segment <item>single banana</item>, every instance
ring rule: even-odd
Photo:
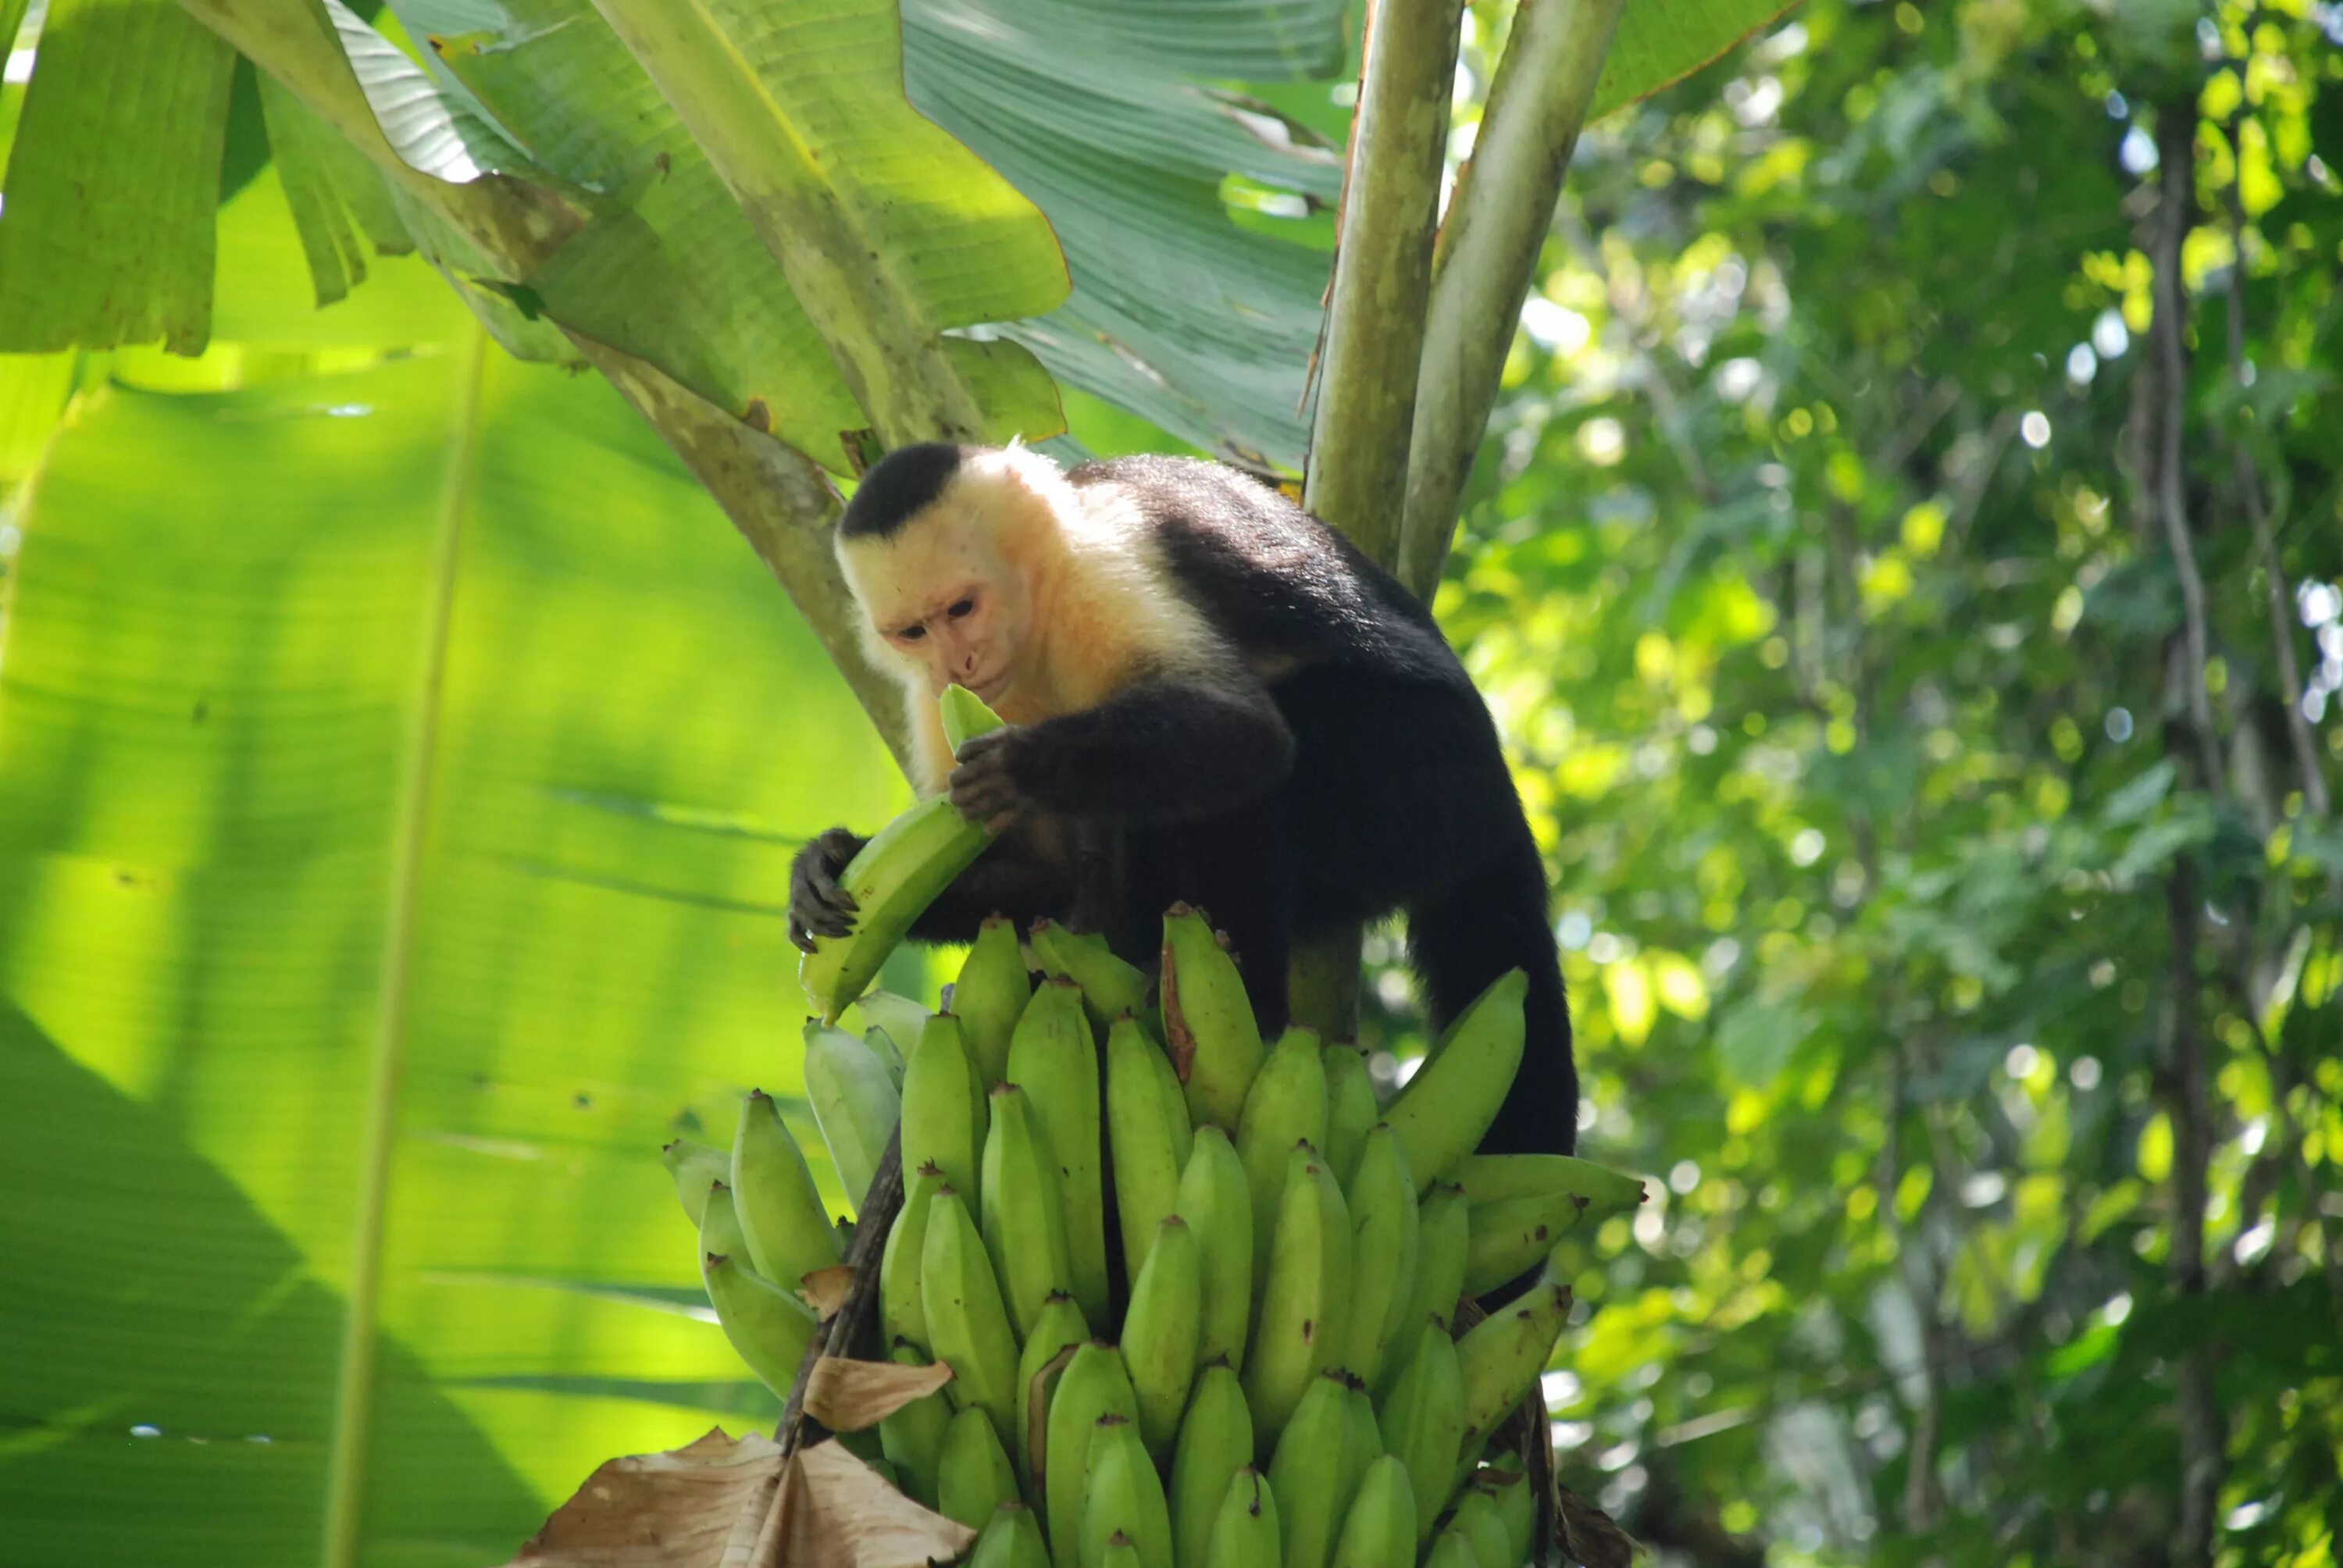
[[[1133,1019],[1123,1017],[1110,1030],[1107,1050],[1106,1117],[1111,1169],[1127,1281],[1135,1281],[1161,1220],[1175,1211],[1181,1171],[1192,1135],[1183,1105],[1161,1050]]]
[[[1419,1200],[1419,1244],[1414,1292],[1403,1326],[1419,1324],[1430,1319],[1452,1328],[1464,1283],[1471,1241],[1469,1205],[1462,1190],[1451,1183],[1437,1183]]]
[[[1298,1402],[1276,1442],[1267,1474],[1276,1499],[1283,1549],[1283,1568],[1324,1568],[1351,1499],[1344,1484],[1351,1426],[1347,1383],[1337,1373],[1316,1377]]]
[[[1201,1563],[1182,1559],[1179,1568],[1281,1568],[1282,1561],[1282,1527],[1272,1489],[1262,1473],[1248,1465],[1236,1473],[1215,1517],[1210,1540]]]
[[[1049,1542],[1053,1559],[1069,1564],[1078,1561],[1083,1492],[1091,1446],[1100,1417],[1112,1413],[1132,1422],[1136,1416],[1136,1397],[1118,1349],[1111,1343],[1094,1341],[1079,1348],[1060,1379],[1049,1408],[1043,1472],[1039,1481],[1046,1508]]]
[[[1415,1187],[1395,1138],[1387,1126],[1377,1125],[1368,1135],[1345,1194],[1353,1228],[1352,1294],[1345,1319],[1346,1334],[1334,1361],[1373,1387],[1383,1387],[1386,1366],[1409,1313],[1417,1280],[1419,1221]]]
[[[850,1011],[849,1019],[858,1016],[867,1041],[869,1030],[877,1029],[885,1037],[887,1051],[893,1055],[893,1069],[899,1087],[904,1066],[930,1012],[920,1000],[880,990],[865,992]]]
[[[1327,1084],[1328,1119],[1325,1152],[1339,1181],[1349,1188],[1367,1132],[1383,1119],[1363,1049],[1353,1042],[1340,1041],[1325,1045],[1322,1060]]]
[[[1224,933],[1215,933],[1202,912],[1177,902],[1164,915],[1161,991],[1163,1034],[1184,1090],[1184,1097],[1193,1125],[1214,1124],[1232,1133],[1237,1127],[1246,1094],[1266,1055],[1255,1015]]]
[[[1261,1446],[1273,1445],[1314,1379],[1328,1368],[1343,1332],[1343,1316],[1350,1290],[1350,1225],[1340,1190],[1308,1142],[1293,1147],[1262,1292],[1259,1321],[1249,1347],[1242,1377]]]
[[[1565,1327],[1572,1294],[1549,1268],[1527,1293],[1469,1331],[1458,1342],[1458,1355],[1464,1389],[1464,1451],[1473,1453],[1537,1382]]]
[[[720,1180],[711,1181],[703,1195],[699,1234],[699,1247],[703,1261],[711,1255],[733,1258],[740,1268],[753,1271],[729,1184]]]
[[[1047,1298],[1032,1332],[1025,1337],[1019,1358],[1017,1405],[1020,1436],[1011,1455],[1030,1494],[1039,1495],[1033,1482],[1039,1467],[1046,1462],[1047,1416],[1051,1395],[1073,1352],[1091,1338],[1078,1304],[1071,1296],[1061,1292]]]
[[[681,1205],[695,1228],[701,1223],[709,1185],[715,1181],[729,1181],[731,1161],[730,1152],[680,1136],[661,1148],[661,1160],[673,1180]]]
[[[1234,1143],[1252,1193],[1255,1280],[1264,1280],[1291,1153],[1299,1141],[1322,1148],[1327,1122],[1327,1089],[1317,1033],[1304,1026],[1289,1027],[1269,1053],[1247,1096]]]
[[[1051,1561],[1043,1542],[1041,1526],[1031,1510],[1021,1501],[1003,1502],[980,1533],[969,1561],[969,1568],[1051,1568]]]
[[[993,839],[990,831],[962,815],[945,794],[917,802],[888,824],[856,854],[837,879],[858,907],[852,929],[845,937],[817,936],[798,967],[800,985],[825,1021],[833,1021],[859,997],[920,916],[975,859]]]
[[[906,1170],[933,1162],[969,1203],[979,1200],[986,1114],[980,1084],[957,1020],[948,1013],[930,1017],[908,1060],[901,1102],[900,1157]]]
[[[1452,1527],[1440,1532],[1433,1540],[1423,1568],[1483,1568],[1468,1537]],[[1516,1564],[1491,1563],[1485,1568],[1517,1568]]]
[[[1477,1489],[1470,1489],[1459,1499],[1449,1530],[1463,1536],[1472,1545],[1474,1557],[1483,1564],[1501,1564],[1510,1568],[1526,1560],[1512,1555],[1511,1536],[1492,1498]]]
[[[881,1332],[890,1343],[904,1341],[924,1351],[932,1350],[921,1284],[921,1273],[930,1207],[936,1191],[945,1183],[941,1171],[931,1164],[915,1170],[907,1182],[905,1198],[882,1249],[880,1283]]]
[[[1059,1181],[1060,1166],[1020,1086],[1004,1081],[990,1091],[990,1129],[982,1154],[981,1231],[1021,1341],[1033,1333],[1048,1297],[1071,1289],[1072,1279]]]
[[[1420,1533],[1428,1536],[1450,1493],[1459,1463],[1464,1428],[1464,1387],[1456,1346],[1446,1331],[1436,1323],[1425,1322],[1403,1368],[1381,1405],[1381,1428],[1385,1448],[1405,1466],[1413,1486]]]
[[[1007,1077],[1007,1063],[1013,1030],[1031,997],[1031,989],[1015,926],[1008,918],[995,915],[985,919],[952,987],[951,1010],[961,1020],[970,1053],[987,1089]]]
[[[1254,1444],[1252,1419],[1238,1377],[1224,1361],[1204,1366],[1197,1378],[1175,1444],[1168,1499],[1172,1517],[1175,1564],[1180,1568],[1201,1568],[1206,1563],[1213,1527],[1234,1477],[1252,1462]]]
[[[946,688],[938,699],[939,715],[948,745],[955,754],[966,740],[1004,727],[1005,721],[968,688],[955,684]]]
[[[879,1431],[882,1452],[898,1473],[899,1489],[926,1508],[936,1509],[939,1465],[944,1437],[953,1417],[951,1406],[940,1389],[914,1400],[880,1420]],[[899,1343],[890,1351],[890,1359],[900,1364],[917,1367],[929,1365],[929,1359],[912,1345]]]
[[[749,1260],[760,1275],[793,1292],[806,1273],[838,1263],[842,1256],[838,1236],[801,1151],[780,1120],[775,1101],[756,1090],[744,1101],[734,1146],[731,1179],[734,1202],[747,1241]]]
[[[1147,1568],[1146,1559],[1127,1533],[1117,1532],[1111,1535],[1101,1548],[1096,1568]]]
[[[1415,1501],[1406,1471],[1397,1459],[1387,1454],[1371,1463],[1345,1519],[1331,1559],[1332,1568],[1414,1568],[1418,1538]]]
[[[982,1408],[1005,1449],[1021,1432],[1014,1408],[1019,1352],[1001,1295],[978,1230],[959,1193],[948,1182],[936,1190],[929,1210],[920,1271],[922,1302],[934,1357],[952,1367],[959,1404]]]
[[[1604,1219],[1632,1211],[1645,1199],[1642,1181],[1564,1155],[1473,1157],[1463,1161],[1457,1174],[1471,1203],[1471,1238],[1465,1278],[1465,1292],[1479,1296],[1532,1271],[1566,1237],[1589,1238]]]
[[[900,1089],[905,1070],[905,1059],[886,1030],[873,1026],[861,1030],[860,1040],[865,1050],[880,1067],[900,1101]]]
[[[1149,1457],[1135,1423],[1118,1414],[1107,1413],[1096,1422],[1084,1477],[1077,1561],[1086,1568],[1104,1563],[1109,1540],[1121,1535],[1136,1546],[1141,1568],[1173,1568],[1172,1528],[1166,1496],[1156,1466]]]
[[[1462,1013],[1425,1062],[1385,1112],[1384,1120],[1398,1135],[1421,1191],[1472,1153],[1495,1118],[1513,1084],[1523,1048],[1526,976],[1516,969],[1497,979]]]
[[[1102,937],[1075,933],[1053,920],[1036,921],[1028,935],[1034,953],[1047,973],[1073,980],[1080,987],[1093,1027],[1108,1030],[1120,1017],[1138,1015],[1145,1005],[1147,980],[1141,971],[1112,953]]]
[[[979,1530],[990,1521],[1001,1504],[1018,1498],[1018,1483],[996,1430],[983,1411],[971,1405],[953,1416],[945,1432],[939,1453],[936,1511],[970,1528]]]
[[[1160,1465],[1170,1459],[1196,1370],[1202,1310],[1199,1248],[1188,1223],[1175,1212],[1163,1217],[1133,1282],[1121,1338],[1121,1350],[1137,1397],[1140,1434],[1151,1460]]]
[[[846,1195],[859,1211],[890,1140],[895,1136],[900,1111],[900,1088],[884,1063],[867,1045],[845,1030],[809,1020],[806,1026],[804,1073],[808,1098]]]
[[[776,1395],[787,1400],[806,1350],[820,1326],[813,1312],[798,1296],[766,1280],[729,1255],[708,1254],[703,1256],[703,1280],[725,1335],[750,1369]]]
[[[1208,1123],[1196,1129],[1192,1151],[1176,1192],[1176,1210],[1195,1236],[1199,1259],[1202,1309],[1197,1355],[1200,1363],[1223,1359],[1233,1368],[1242,1367],[1252,1303],[1253,1221],[1251,1190],[1244,1169],[1226,1131]]]
[[[1466,1191],[1469,1201],[1477,1206],[1512,1200],[1575,1194],[1606,1213],[1634,1209],[1645,1199],[1644,1183],[1639,1179],[1580,1158],[1548,1154],[1474,1155],[1461,1161],[1451,1178]]]
[[[1104,1240],[1105,1199],[1101,1167],[1101,1097],[1099,1054],[1081,1004],[1080,988],[1069,980],[1053,978],[1041,982],[1013,1031],[1008,1060],[1008,1079],[1024,1088],[1032,1116],[1058,1162],[1060,1192],[1074,1293],[1088,1322],[1101,1326],[1109,1322],[1110,1283]]]
[[[1536,1500],[1518,1453],[1503,1453],[1473,1475],[1473,1488],[1489,1495],[1507,1532],[1509,1568],[1531,1562],[1536,1523]]]
[[[1386,1452],[1373,1400],[1361,1382],[1354,1377],[1346,1377],[1346,1415],[1343,1466],[1340,1484],[1341,1493],[1345,1499],[1354,1496],[1368,1467]]]

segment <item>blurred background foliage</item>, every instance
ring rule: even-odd
[[[1655,1184],[1546,1382],[1565,1473],[1673,1563],[2329,1564],[2343,1530],[2343,835],[2332,817],[2343,736],[2343,412],[2335,395],[2343,250],[2343,11],[2330,5],[1812,0],[1715,68],[1594,126],[1582,142],[1436,608],[1502,716],[1551,868],[1589,1092],[1584,1149]],[[851,696],[758,561],[654,436],[598,380],[508,360],[422,259],[377,254],[347,297],[322,310],[277,166],[231,143],[208,348],[0,357],[0,1484],[6,1563],[305,1561],[353,1462],[331,1426],[353,1335],[381,1336],[361,1507],[367,1563],[498,1562],[601,1458],[771,1415],[705,1315],[656,1148],[753,1084],[794,1089],[794,1006],[778,906],[794,842],[836,819],[873,825],[905,796]],[[1098,452],[1220,441],[1212,386],[1233,375],[1273,457],[1301,427],[1249,365],[1309,335],[1286,305],[1260,337],[1151,317],[1144,280],[1077,260],[1077,305],[1146,327],[1180,372],[1141,417],[1069,388],[1071,437]],[[1240,233],[1322,254],[1323,191],[1173,147],[1186,121],[1121,114],[1105,96],[1087,112],[1177,164],[1149,213],[1225,206]],[[1346,91],[1316,45],[1253,70],[1192,35],[1182,65],[1284,117],[1288,172],[1343,134]],[[1417,1049],[1403,975],[1381,937],[1369,1030],[1400,1060]],[[1504,6],[1473,6],[1453,154],[1463,157]],[[1070,382],[1115,390],[1129,364],[1037,327],[1026,340]],[[1307,267],[1216,235],[1210,261],[1292,299]],[[0,156],[19,123],[30,49],[0,84]],[[940,5],[916,15],[912,55],[950,48]],[[373,1203],[380,1252],[351,1263],[351,1215]]]

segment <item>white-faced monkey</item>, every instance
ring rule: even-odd
[[[1249,476],[1216,463],[1149,456],[1087,463],[1068,472],[1033,451],[922,444],[900,448],[871,467],[841,518],[835,543],[874,658],[900,673],[917,736],[916,782],[1002,833],[912,930],[925,941],[969,941],[987,912],[1094,923],[1131,962],[1151,960],[1163,909],[1184,899],[1230,933],[1265,1034],[1285,1026],[1289,950],[1294,939],[1405,910],[1412,958],[1436,1022],[1444,1022],[1509,968],[1527,972],[1527,1049],[1512,1094],[1483,1147],[1491,1151],[1569,1151],[1574,1145],[1578,1084],[1543,868],[1487,708],[1423,607],[1330,528]],[[854,906],[835,879],[863,840],[841,829],[820,836],[796,858],[789,906],[792,940],[848,932]],[[1011,726],[968,742],[955,763],[941,735],[936,696],[955,682],[982,696]],[[1076,845],[1112,846],[1111,908],[1077,911]]]

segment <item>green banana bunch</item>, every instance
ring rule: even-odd
[[[1136,1419],[1136,1397],[1117,1347],[1095,1340],[1079,1348],[1062,1373],[1049,1409],[1041,1488],[1046,1507],[1049,1543],[1054,1559],[1071,1563],[1079,1560],[1084,1482],[1093,1437],[1101,1417],[1114,1413],[1128,1422]]]
[[[709,1186],[712,1181],[722,1181],[729,1184],[731,1169],[730,1152],[680,1136],[662,1147],[661,1160],[672,1177],[680,1204],[695,1228],[701,1223]]]
[[[1645,1198],[1643,1181],[1580,1159],[1558,1155],[1473,1156],[1461,1162],[1456,1175],[1472,1206],[1471,1238],[1464,1287],[1469,1294],[1483,1294],[1521,1276],[1548,1256],[1564,1236],[1589,1231],[1613,1214],[1633,1211]]]
[[[1458,1534],[1470,1543],[1475,1559],[1483,1563],[1513,1563],[1526,1560],[1512,1556],[1512,1538],[1493,1500],[1484,1493],[1468,1489],[1457,1503],[1448,1533]]]
[[[1054,977],[1044,981],[1034,993],[1013,1031],[1008,1057],[1008,1079],[1024,1088],[1032,1117],[1058,1162],[1059,1188],[1075,1296],[1087,1322],[1102,1326],[1108,1322],[1110,1284],[1104,1242],[1104,1192],[1101,1164],[1101,1096],[1098,1055],[1077,985]]]
[[[871,1048],[845,1030],[809,1020],[805,1028],[804,1073],[807,1096],[847,1197],[859,1210],[900,1120],[900,1099],[898,1082]]]
[[[907,1181],[904,1201],[882,1249],[880,1287],[881,1332],[888,1342],[908,1342],[926,1352],[931,1345],[921,1283],[925,1243],[933,1197],[945,1183],[941,1171],[930,1163],[916,1169]]]
[[[1018,1499],[1018,1483],[998,1433],[983,1410],[971,1405],[952,1417],[943,1436],[938,1458],[936,1511],[972,1529],[980,1529],[991,1521],[1001,1505]]]
[[[742,1261],[725,1253],[703,1256],[703,1280],[723,1332],[743,1361],[773,1392],[786,1400],[799,1365],[820,1324],[813,1312],[799,1298],[752,1271]]]
[[[839,883],[854,899],[857,910],[852,930],[844,937],[816,936],[798,968],[800,985],[824,1020],[832,1021],[860,995],[920,914],[975,860],[993,837],[986,829],[963,816],[946,795],[920,801],[892,820],[863,846],[840,875]]]
[[[1461,1014],[1421,1069],[1385,1112],[1384,1120],[1399,1137],[1420,1189],[1443,1176],[1478,1145],[1512,1087],[1523,1048],[1526,976],[1516,969],[1497,979]]]
[[[759,1275],[793,1292],[806,1273],[838,1263],[843,1256],[839,1239],[801,1151],[782,1122],[773,1099],[755,1090],[745,1099],[733,1151],[731,1182],[734,1205],[746,1239],[749,1259]]]
[[[1322,1066],[1327,1086],[1328,1111],[1325,1151],[1338,1180],[1348,1191],[1365,1136],[1383,1119],[1363,1050],[1353,1042],[1327,1043],[1322,1051]]]
[[[1419,1538],[1414,1497],[1407,1473],[1398,1459],[1385,1454],[1370,1465],[1352,1503],[1331,1559],[1332,1568],[1413,1568]]]
[[[1423,1324],[1410,1358],[1381,1405],[1381,1424],[1385,1448],[1405,1466],[1413,1488],[1420,1534],[1428,1535],[1452,1489],[1460,1460],[1464,1429],[1464,1384],[1456,1346],[1445,1329],[1434,1322]]]
[[[1255,1450],[1252,1418],[1238,1377],[1224,1361],[1207,1365],[1199,1373],[1175,1445],[1168,1500],[1172,1512],[1175,1563],[1181,1568],[1204,1564],[1207,1559],[1212,1534],[1233,1479],[1250,1465]]]
[[[1282,1527],[1272,1489],[1262,1472],[1249,1466],[1240,1470],[1231,1483],[1213,1523],[1211,1537],[1201,1565],[1183,1560],[1180,1568],[1281,1568],[1282,1562]]]
[[[1091,1338],[1078,1305],[1071,1295],[1060,1292],[1047,1298],[1032,1331],[1026,1337],[1021,1347],[1018,1371],[1017,1409],[1021,1437],[1011,1453],[1024,1484],[1034,1487],[1036,1463],[1045,1462],[1046,1422],[1049,1401],[1072,1352]],[[1036,1384],[1042,1402],[1037,1411],[1035,1402]]]
[[[970,1568],[1051,1568],[1039,1523],[1023,1503],[1012,1500],[1002,1503],[980,1533],[968,1562]]]
[[[1004,1447],[1019,1439],[1021,1429],[1013,1410],[1019,1354],[1001,1295],[978,1230],[959,1193],[948,1182],[936,1190],[930,1208],[920,1269],[922,1300],[933,1356],[952,1367],[959,1404],[982,1408]]]
[[[1470,1244],[1470,1209],[1463,1191],[1453,1183],[1440,1182],[1419,1200],[1419,1244],[1415,1287],[1405,1322],[1411,1325],[1432,1319],[1452,1329],[1459,1300],[1463,1296]]]
[[[1138,1015],[1144,1008],[1147,986],[1145,974],[1113,954],[1101,936],[1076,933],[1055,921],[1044,920],[1034,923],[1028,936],[1035,955],[1048,974],[1073,980],[1080,986],[1091,1023],[1101,1030],[1110,1028],[1120,1018]]]
[[[1177,1084],[1163,1053],[1131,1017],[1118,1019],[1110,1031],[1107,1049],[1106,1120],[1126,1278],[1134,1282],[1161,1219],[1175,1211],[1180,1176],[1194,1138]]]
[[[1020,1338],[1033,1333],[1046,1302],[1053,1293],[1071,1291],[1072,1277],[1059,1180],[1059,1164],[1019,1085],[1003,1081],[991,1090],[990,1128],[982,1154],[981,1231]]]
[[[1358,1477],[1349,1472],[1352,1426],[1348,1387],[1338,1374],[1316,1377],[1301,1398],[1277,1440],[1267,1474],[1276,1500],[1283,1549],[1283,1568],[1324,1568],[1352,1499],[1345,1480],[1354,1489]]]
[[[1470,1330],[1458,1342],[1457,1351],[1464,1388],[1464,1450],[1473,1453],[1535,1384],[1565,1326],[1572,1293],[1548,1270],[1525,1295]]]
[[[1139,1432],[1151,1460],[1159,1463],[1170,1458],[1196,1370],[1201,1321],[1201,1271],[1196,1238],[1177,1212],[1163,1217],[1132,1285],[1120,1346],[1137,1399]]]
[[[1013,1030],[1031,997],[1031,988],[1014,924],[1003,916],[986,917],[952,987],[951,1011],[960,1019],[970,1055],[987,1089],[1007,1077],[1007,1063]]]
[[[1367,1135],[1353,1180],[1344,1190],[1352,1223],[1352,1288],[1342,1343],[1336,1348],[1334,1364],[1346,1368],[1373,1388],[1383,1386],[1386,1362],[1412,1308],[1419,1253],[1419,1217],[1415,1186],[1395,1137],[1387,1126],[1378,1125]]]
[[[1315,1149],[1323,1145],[1327,1116],[1327,1087],[1316,1031],[1298,1026],[1288,1029],[1270,1051],[1247,1094],[1234,1143],[1252,1192],[1255,1281],[1264,1281],[1291,1154],[1297,1142],[1307,1141]]]
[[[898,1473],[899,1488],[923,1506],[933,1509],[937,1506],[939,1467],[944,1438],[954,1417],[950,1402],[941,1390],[918,1397],[880,1420],[879,1430],[882,1453]],[[911,1345],[898,1344],[890,1352],[890,1359],[898,1364],[917,1367],[930,1365],[929,1359]]]
[[[981,1153],[985,1140],[987,1111],[979,1077],[969,1056],[958,1020],[947,1013],[930,1017],[908,1061],[901,1101],[899,1155],[904,1169],[914,1170],[932,1162],[971,1204],[979,1199]]]
[[[1111,1412],[1096,1421],[1083,1481],[1077,1562],[1086,1566],[1105,1562],[1109,1540],[1119,1535],[1136,1546],[1141,1568],[1173,1568],[1172,1528],[1166,1496],[1158,1473],[1131,1420]]]
[[[1341,1191],[1308,1142],[1292,1149],[1260,1301],[1259,1319],[1242,1374],[1261,1443],[1274,1444],[1312,1381],[1332,1362],[1333,1347],[1342,1340],[1350,1286],[1350,1224]]]
[[[1265,1055],[1254,1012],[1224,934],[1214,932],[1202,912],[1176,902],[1164,916],[1161,984],[1163,1032],[1184,1084],[1184,1096],[1193,1125],[1213,1124],[1234,1132],[1249,1090]]]
[[[1202,1306],[1197,1355],[1200,1363],[1223,1359],[1232,1367],[1242,1366],[1252,1304],[1253,1222],[1251,1190],[1242,1163],[1226,1132],[1218,1125],[1207,1124],[1196,1128],[1192,1151],[1176,1192],[1176,1211],[1188,1224],[1197,1242]]]

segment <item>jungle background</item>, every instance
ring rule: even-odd
[[[2330,1564],[2343,1521],[2343,832],[2333,813],[2343,742],[2343,7],[2298,0],[1808,0],[1672,87],[1599,112],[1579,143],[1434,604],[1501,718],[1551,871],[1587,1091],[1583,1151],[1654,1180],[1544,1385],[1564,1474],[1673,1563]],[[78,161],[12,158],[1,193],[0,542],[0,1563],[498,1563],[600,1461],[774,1416],[706,1316],[657,1147],[757,1085],[793,1089],[797,1006],[780,910],[795,844],[837,820],[873,828],[909,795],[824,644],[696,478],[601,377],[513,357],[596,307],[607,246],[532,295],[486,288],[458,256],[399,255],[379,208],[333,206],[343,148],[248,64],[229,70],[218,203],[162,212],[89,119]],[[1075,274],[1073,304],[1008,333],[1051,368],[1080,448],[1208,450],[1293,471],[1351,87],[1339,5],[1153,7],[1151,31],[1103,45],[1047,5],[972,43],[938,5],[908,17],[912,96],[1047,209]],[[139,3],[0,0],[0,152],[71,144],[42,91],[147,36]],[[628,196],[679,281],[599,320],[602,340],[659,342],[726,263],[647,142]],[[1421,1047],[1393,935],[1373,935],[1365,1032],[1401,1059]],[[787,348],[747,309],[677,375],[720,392]],[[485,13],[437,0],[371,18],[405,70]],[[1507,6],[1470,9],[1451,159],[1465,155]],[[195,232],[208,246],[135,299],[90,258]],[[1015,75],[1051,25],[1101,101],[1041,100]],[[1173,76],[1241,90],[1252,118],[1132,108]],[[504,53],[482,47],[453,74],[494,102]],[[769,423],[831,394],[805,381],[769,388]],[[130,85],[110,112],[170,116],[186,106]],[[930,997],[940,976],[904,958],[890,981]],[[1151,178],[1111,164],[1153,138]],[[539,157],[587,153],[539,126]]]

